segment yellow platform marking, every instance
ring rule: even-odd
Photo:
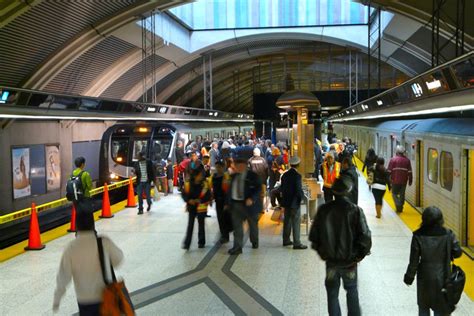
[[[454,260],[457,266],[458,264],[464,271],[466,275],[467,280],[465,285],[464,292],[474,301],[474,282],[470,281],[471,278],[474,278],[474,261],[467,256],[468,255],[463,254],[460,258]],[[412,206],[409,203],[405,202],[402,214],[397,214],[406,225],[413,231],[419,228],[422,221],[421,218],[421,214]],[[388,204],[391,208],[394,213],[396,208],[392,198],[391,194],[385,194],[384,199]],[[356,157],[356,161],[357,167],[362,175],[362,168],[363,164],[361,160]],[[364,177],[367,176],[363,173]],[[408,264],[408,257],[407,262]]]
[[[28,240],[26,240],[1,250],[0,251],[0,262],[2,262],[10,259],[25,252],[24,247],[28,246]],[[68,223],[50,230],[41,234],[41,238],[42,244],[45,244],[60,237],[67,235],[70,232],[66,231],[70,228],[70,223]],[[116,213],[124,209],[127,203],[127,200],[111,205],[111,213]],[[97,221],[98,220],[102,210],[97,210],[99,211],[94,212],[94,220]],[[47,251],[47,247],[42,251]]]

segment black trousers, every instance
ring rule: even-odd
[[[215,200],[216,206],[216,210],[219,227],[221,235],[221,237],[225,239],[229,239],[229,234],[231,230],[232,232],[232,220],[231,216],[230,211],[226,210],[224,210],[224,199],[222,198],[216,198]]]
[[[204,222],[206,213],[199,213],[195,210],[189,210],[189,205],[188,207],[188,224],[185,238],[184,242],[184,246],[189,247],[191,243],[192,239],[193,232],[195,219],[197,218],[198,222],[198,244],[201,245],[205,245],[205,227]]]
[[[329,188],[325,187],[323,189],[324,199],[325,203],[327,203],[333,200],[334,200],[334,195],[332,189],[333,188]]]
[[[277,202],[278,200],[278,204],[281,205],[281,192],[280,188],[274,188],[270,193],[271,203],[272,207],[276,207],[277,206]]]
[[[82,316],[100,316],[100,307],[101,303],[89,304],[84,304],[78,303],[79,311],[79,315]]]

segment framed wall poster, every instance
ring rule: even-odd
[[[13,198],[16,199],[23,197],[30,196],[31,194],[30,171],[30,148],[12,148],[12,161],[13,193]]]
[[[61,183],[61,163],[60,158],[59,145],[45,145],[46,161],[46,168],[47,190],[48,192],[60,189]]]

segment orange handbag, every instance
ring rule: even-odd
[[[123,281],[117,281],[112,264],[110,265],[112,277],[112,282],[110,282],[106,279],[105,266],[105,260],[102,241],[102,238],[98,237],[97,240],[100,262],[103,278],[106,285],[102,295],[102,302],[100,308],[100,315],[105,316],[118,316],[122,315],[131,316],[135,316],[134,308],[128,291]]]

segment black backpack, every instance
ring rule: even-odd
[[[81,171],[77,176],[71,175],[71,176],[68,180],[66,186],[66,197],[68,201],[78,201],[82,200],[84,196],[84,192],[81,179],[82,175],[84,171]]]

